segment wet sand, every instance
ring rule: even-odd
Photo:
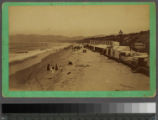
[[[132,73],[130,68],[127,66],[123,64],[107,58],[107,57],[91,51],[89,50],[88,49],[86,53],[82,53],[83,49],[75,51],[74,50],[73,52],[71,48],[69,48],[56,53],[51,55],[43,60],[42,61],[42,62],[24,70],[20,71],[15,74],[10,76],[10,90],[46,90],[52,91],[50,90],[61,91],[108,91],[131,90],[149,90],[149,77],[145,75],[138,73]],[[57,71],[53,73],[49,71],[45,70],[48,63],[61,65],[61,68]],[[67,64],[70,61],[72,61],[72,65]]]

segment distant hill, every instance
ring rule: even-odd
[[[119,35],[115,35],[101,36],[102,37],[95,36],[87,38],[84,39],[79,41],[79,42],[84,43],[89,43],[91,41],[103,42],[104,41],[118,41],[122,44],[120,45],[126,45],[130,46],[134,43],[139,41],[140,42],[144,43],[146,47],[146,50],[145,51],[149,52],[149,42],[150,36],[149,38],[150,33],[149,29],[148,31],[143,31],[136,33],[122,34],[121,36]]]
[[[80,40],[84,38],[82,36],[74,37],[69,37],[57,35],[56,36],[54,35],[25,35],[19,34],[21,35],[10,35],[9,38],[9,42],[13,43],[26,42],[77,42],[75,41]]]
[[[135,33],[123,34],[122,37],[122,42],[132,42],[133,40],[133,42],[138,40],[143,41],[149,42],[149,31],[140,31],[142,32]],[[108,40],[114,41],[112,40],[117,41],[120,39],[120,35],[109,35],[105,36],[101,35],[103,36],[94,36],[83,39],[81,42],[90,42],[90,40],[103,41],[110,41]]]
[[[100,35],[88,37],[78,36],[74,37],[70,37],[58,35],[26,35],[18,34],[20,35],[13,35],[9,36],[9,42],[12,43],[25,43],[27,42],[32,43],[49,42],[71,42],[84,43],[88,43],[92,40],[100,42],[105,41],[118,41],[122,44],[120,45],[125,45],[132,46],[130,45],[138,41],[144,43],[146,47],[146,49],[145,51],[149,52],[149,32],[151,31],[147,30],[149,31],[141,31],[137,33],[122,34],[121,37],[118,33],[118,35],[107,35],[109,36]]]

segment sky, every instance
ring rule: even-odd
[[[19,34],[29,34],[52,35],[60,35],[73,37],[71,36],[86,36],[105,35],[116,34],[118,33],[120,29],[124,32],[122,33],[127,33],[138,32],[144,30],[149,30],[149,6],[147,5],[87,5],[83,6],[79,5],[75,6],[57,6],[51,5],[53,6],[10,6],[9,9],[9,33],[10,35]]]

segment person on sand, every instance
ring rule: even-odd
[[[47,71],[50,71],[50,64],[47,64]]]
[[[47,71],[51,71],[53,74],[55,71],[54,66],[53,66],[50,64],[48,64],[47,67]]]
[[[55,69],[54,64],[51,68],[54,70]]]
[[[55,69],[57,72],[58,69],[58,65],[56,64]]]
[[[55,72],[54,68],[54,64],[53,67],[51,64],[51,72],[54,73]]]

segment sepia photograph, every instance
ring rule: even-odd
[[[60,5],[56,6],[54,5],[42,6],[8,6],[9,44],[9,90],[12,91],[145,91],[150,90],[150,13],[150,5]]]

